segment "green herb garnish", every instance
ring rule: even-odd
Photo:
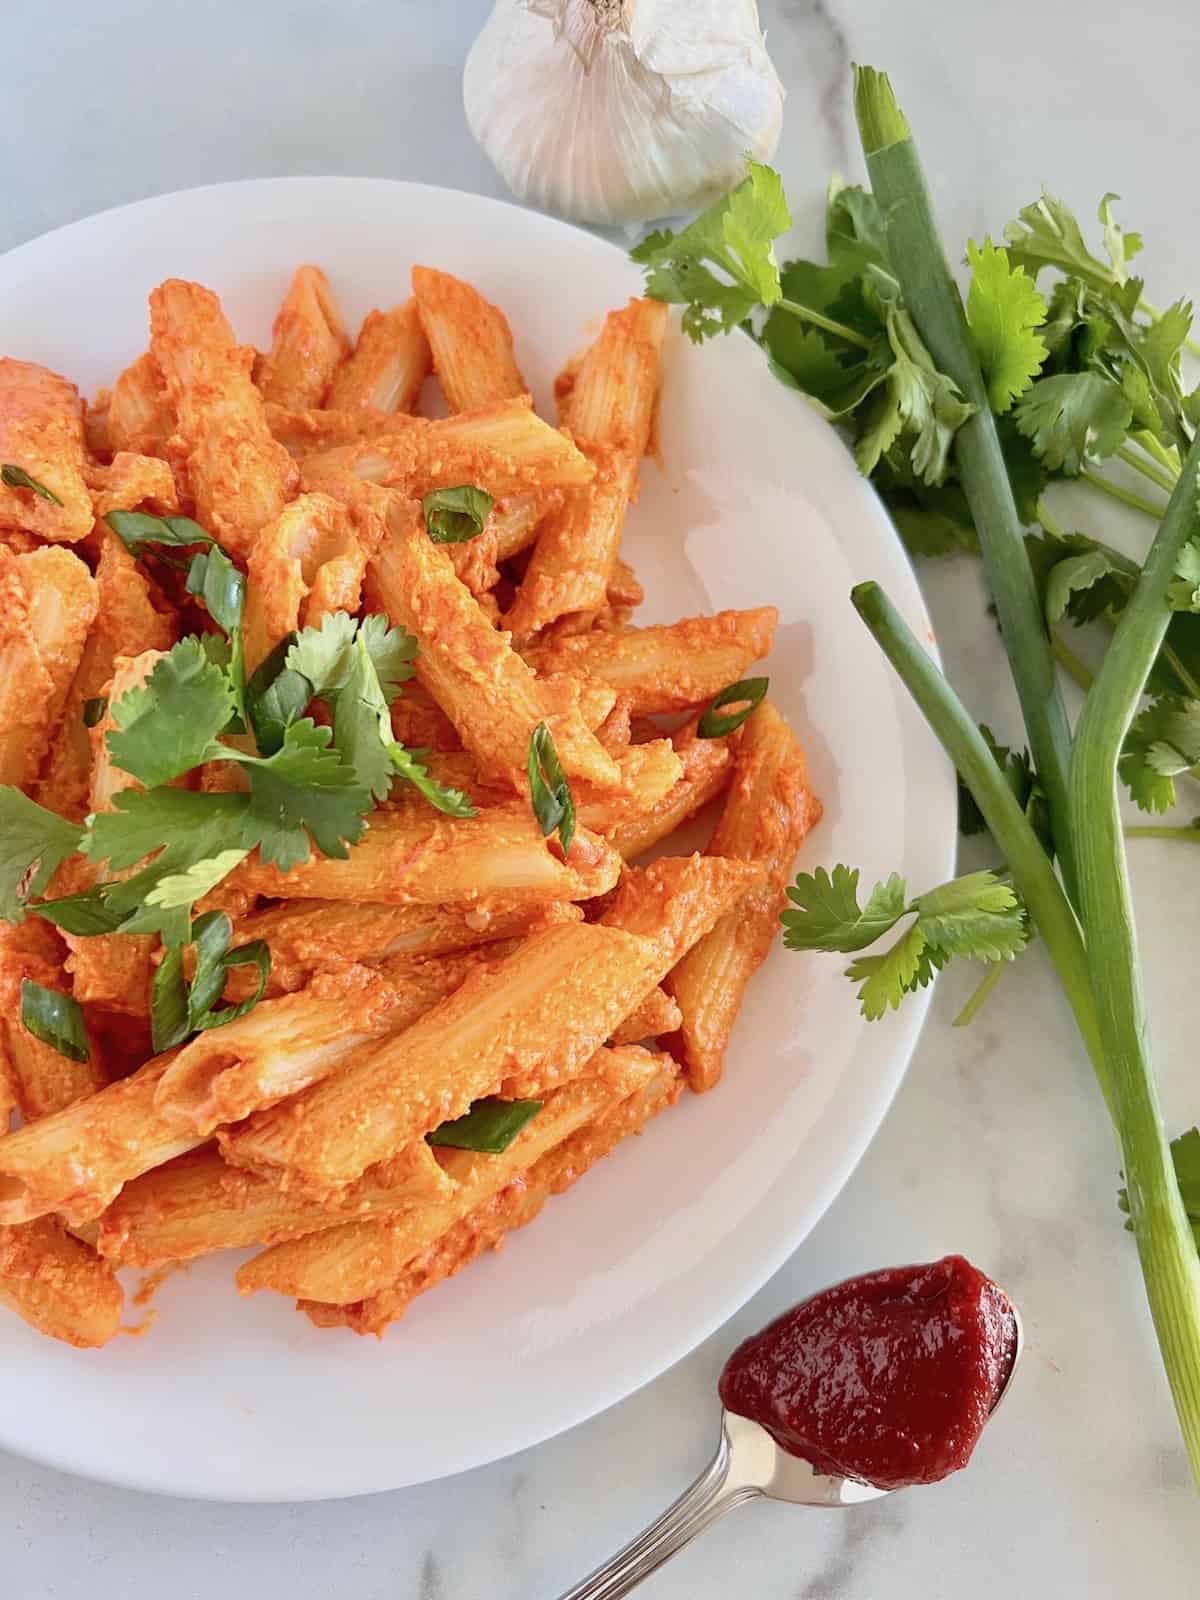
[[[485,491],[471,484],[430,491],[422,499],[422,512],[430,540],[439,544],[467,542],[482,533],[493,504],[493,497]]]
[[[569,854],[576,823],[575,809],[572,794],[547,725],[540,721],[531,733],[528,750],[527,769],[532,807],[544,837],[548,837],[557,830],[564,855]]]
[[[425,1137],[431,1145],[455,1148],[491,1154],[502,1154],[544,1105],[542,1101],[506,1101],[493,1096],[473,1103],[469,1111],[461,1117],[443,1124]]]
[[[737,681],[716,695],[697,723],[697,737],[703,739],[719,738],[731,733],[746,721],[765,696],[769,685],[768,677],[758,677]],[[731,704],[737,706],[736,710],[723,716],[719,715],[721,708]]]
[[[26,977],[21,982],[20,1001],[21,1021],[26,1031],[61,1054],[76,1062],[87,1062],[91,1057],[82,1008],[73,997],[45,987]]]
[[[40,497],[57,506],[62,507],[63,503],[57,495],[18,465],[7,463],[0,466],[0,480],[8,487],[29,489]]]

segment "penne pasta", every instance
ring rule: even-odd
[[[733,769],[733,746],[729,738],[699,739],[696,718],[672,735],[672,746],[681,763],[682,775],[662,799],[643,813],[630,816],[618,822],[607,836],[625,859],[634,859],[660,842],[725,790]]]
[[[383,413],[411,413],[415,408],[424,381],[431,370],[431,353],[414,298],[386,312],[371,310],[363,321],[353,353],[339,366],[333,377],[326,400],[328,407],[348,411],[370,410]]]
[[[305,494],[288,504],[276,519],[261,531],[248,558],[244,634],[247,671],[252,672],[288,633],[319,624],[322,617],[335,611],[357,612],[360,606],[362,581],[378,524],[371,519],[356,518],[350,509],[325,494]]]
[[[452,1149],[439,1153],[453,1184],[452,1192],[439,1201],[396,1216],[347,1223],[322,1235],[275,1247],[245,1265],[238,1274],[238,1289],[246,1295],[265,1288],[327,1303],[352,1303],[385,1287],[417,1256],[479,1205],[520,1179],[538,1159],[657,1075],[657,1060],[647,1052],[629,1048],[620,1052],[602,1050],[591,1057],[583,1076],[554,1092],[501,1155],[484,1155]]]
[[[100,1215],[126,1182],[197,1146],[202,1140],[163,1118],[154,1107],[155,1087],[174,1056],[171,1051],[150,1061],[136,1073],[0,1138],[0,1226],[21,1223],[58,1211],[71,1224],[90,1222]]]
[[[611,787],[620,782],[618,767],[585,725],[576,708],[551,711],[530,668],[491,624],[454,573],[445,553],[428,538],[416,504],[393,495],[387,502],[387,535],[371,564],[371,579],[383,609],[393,623],[402,625],[418,639],[417,677],[453,724],[482,771],[521,789],[531,733],[540,721],[547,721],[566,774]]]
[[[84,478],[85,458],[82,404],[75,386],[42,366],[0,357],[0,462],[17,467],[55,498],[50,500],[29,487],[0,484],[0,525],[28,531],[53,542],[77,543],[90,533],[93,520],[91,497]]]
[[[765,958],[779,930],[779,915],[786,902],[785,887],[799,846],[822,812],[810,788],[804,754],[783,718],[769,701],[763,701],[744,724],[735,760],[733,780],[709,848],[711,853],[761,862],[767,875],[685,955],[667,982],[680,1008],[684,1066],[689,1086],[698,1093],[713,1087],[720,1078],[724,1054],[748,982]]]
[[[62,948],[56,933],[42,919],[30,918],[19,926],[0,924],[0,1054],[4,1059],[3,1080],[27,1124],[60,1110],[97,1091],[105,1081],[94,1044],[89,1061],[77,1062],[27,1031],[21,1019],[21,986],[24,979],[66,994],[72,989],[63,966]],[[0,1113],[0,1136],[7,1128],[7,1111],[11,1109],[7,1092],[0,1094],[6,1105]]]
[[[552,489],[510,495],[496,500],[489,517],[487,528],[495,534],[497,563],[510,560],[534,542],[543,519],[555,510],[562,497],[562,491]]]
[[[123,1292],[110,1263],[102,1261],[91,1247],[70,1235],[57,1218],[46,1217],[21,1227],[0,1227],[0,1304],[6,1305],[37,1331],[78,1348],[98,1348],[118,1334],[123,1307]]]
[[[648,445],[659,376],[659,359],[668,308],[658,302],[634,299],[624,310],[609,313],[601,334],[572,373],[569,387],[560,382],[560,418],[597,469],[591,484],[568,495],[561,509],[544,524],[522,583],[504,624],[519,645],[562,617],[599,612],[605,605],[618,557],[627,504],[637,496],[638,467]]]
[[[595,468],[566,434],[549,426],[532,410],[527,395],[442,419],[394,418],[395,426],[359,441],[308,455],[303,462],[302,485],[306,489],[321,489],[347,475],[386,487],[397,488],[418,499],[435,488],[474,484],[496,498],[526,494],[534,490],[578,486],[590,482]]]
[[[295,487],[296,469],[286,451],[271,436],[264,417],[262,400],[249,375],[250,350],[237,344],[216,295],[199,285],[171,278],[151,292],[151,351],[164,377],[169,401],[175,411],[198,521],[235,556],[247,556],[260,530],[279,515]]]
[[[30,788],[39,773],[83,655],[86,640],[98,609],[97,585],[85,564],[70,550],[45,546],[17,556],[0,544],[0,783]]]
[[[685,710],[702,704],[742,677],[748,667],[769,652],[778,614],[774,606],[766,606],[744,611],[724,611],[712,616],[694,617],[672,624],[628,629],[622,632],[599,631],[530,648],[525,655],[538,672],[559,672],[594,676],[632,699],[634,715],[652,715]]]
[[[527,802],[515,802],[482,810],[472,818],[449,818],[429,807],[392,806],[375,811],[366,834],[343,861],[314,855],[307,864],[285,871],[263,865],[253,856],[231,875],[239,887],[274,898],[336,900],[432,905],[445,901],[468,905],[493,898],[583,900],[608,891],[619,877],[620,857],[603,841],[585,830],[578,830],[567,862],[548,846]]]
[[[356,962],[372,964],[403,957],[423,960],[448,955],[509,938],[521,938],[546,927],[581,920],[583,911],[572,902],[514,900],[500,897],[471,904],[427,906],[315,901],[284,902],[240,919],[234,930],[235,946],[262,939],[271,951],[271,967],[268,994],[276,995],[301,989],[319,971],[335,971]],[[239,1000],[252,991],[253,979],[246,968],[233,968],[225,994]]]
[[[527,388],[514,359],[512,333],[504,314],[468,284],[450,274],[416,265],[411,272],[417,310],[431,351],[433,366],[451,412],[460,412],[523,395]]]
[[[67,933],[63,935],[70,951],[66,966],[72,977],[73,994],[82,1003],[93,1003],[127,1015],[149,1017],[157,936],[108,933],[87,937]],[[116,796],[126,790],[142,787],[111,760],[106,737],[116,726],[111,709],[126,694],[144,683],[163,654],[149,649],[134,658],[118,657],[111,682],[107,687],[108,703],[101,720],[90,732],[93,756],[89,792],[90,810],[95,813],[112,810]],[[106,874],[89,861],[76,863],[75,888],[84,889]],[[113,876],[128,877],[134,868]]]
[[[319,1326],[347,1326],[357,1333],[381,1336],[386,1327],[401,1317],[413,1299],[456,1273],[488,1249],[501,1249],[507,1234],[533,1220],[553,1193],[562,1193],[628,1135],[639,1132],[651,1118],[674,1103],[680,1093],[680,1080],[669,1057],[657,1057],[655,1075],[614,1106],[577,1128],[528,1166],[519,1180],[494,1189],[419,1254],[409,1258],[396,1278],[373,1294],[347,1304],[330,1304],[301,1297],[299,1306]],[[254,1260],[242,1272],[248,1279],[254,1271]]]
[[[97,610],[83,647],[82,654],[65,703],[59,729],[33,795],[43,806],[80,821],[89,807],[88,789],[91,765],[91,742],[83,717],[87,702],[101,697],[112,676],[117,656],[135,656],[146,650],[167,651],[175,640],[175,623],[163,599],[116,535],[106,532],[100,535],[99,556],[95,571]]]
[[[229,1166],[212,1146],[189,1153],[129,1183],[99,1220],[97,1246],[101,1256],[121,1266],[149,1267],[168,1261],[184,1261],[218,1250],[273,1244],[341,1225],[349,1220],[385,1216],[438,1205],[453,1193],[453,1186],[424,1140],[418,1140],[387,1162],[369,1171],[331,1205],[319,1206],[254,1173]]]
[[[321,406],[337,369],[350,350],[350,344],[336,300],[325,274],[316,266],[308,265],[297,268],[273,325],[271,350],[256,363],[254,379],[264,399],[289,407],[301,408]]]
[[[113,452],[125,451],[140,455],[170,459],[169,445],[176,428],[175,412],[168,398],[161,371],[152,352],[148,350],[120,374],[111,391],[108,408],[108,430],[110,446]]]
[[[619,752],[618,765],[621,775],[621,788],[596,795],[580,784],[576,799],[576,811],[578,822],[607,838],[628,822],[648,815],[664,802],[682,778],[683,766],[670,741],[664,738],[636,745],[627,745]]]
[[[642,1003],[621,1023],[612,1036],[610,1043],[615,1046],[638,1043],[674,1032],[681,1024],[682,1016],[673,998],[660,986],[650,991]]]
[[[555,927],[527,938],[508,958],[473,972],[458,990],[403,1033],[377,1047],[344,1072],[222,1136],[222,1148],[231,1160],[258,1170],[289,1169],[315,1189],[337,1188],[408,1141],[465,1112],[476,1098],[501,1092],[506,1098],[537,1098],[577,1072],[695,941],[763,874],[752,864],[697,856],[663,861],[629,875],[602,923]]]
[[[461,954],[425,962],[409,957],[394,958],[381,969],[352,966],[318,976],[305,990],[261,1003],[247,1015],[196,1036],[180,1050],[156,1087],[155,1106],[165,1117],[206,1138],[222,1123],[237,1121],[260,1109],[269,1107],[335,1074],[374,1042],[404,1030],[462,983],[483,961],[478,954]]]

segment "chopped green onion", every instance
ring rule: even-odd
[[[770,680],[766,677],[758,677],[738,681],[720,692],[712,701],[700,719],[697,728],[697,737],[703,739],[719,738],[731,733],[744,723],[761,702],[767,691]],[[717,715],[721,708],[733,704],[739,708],[724,716]]]
[[[523,1129],[542,1108],[543,1101],[505,1101],[493,1096],[475,1102],[464,1116],[441,1125],[425,1137],[431,1145],[462,1149],[491,1154],[503,1153]]]
[[[439,544],[466,542],[482,533],[493,504],[493,497],[485,491],[471,484],[431,491],[422,498],[422,510],[427,530],[432,541]]]
[[[79,1062],[87,1062],[91,1055],[81,1006],[73,997],[45,987],[26,977],[21,983],[20,1010],[22,1024],[28,1032],[69,1059]]]

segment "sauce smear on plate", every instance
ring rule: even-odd
[[[718,1389],[725,1408],[765,1426],[784,1450],[810,1461],[820,1472],[851,1477],[885,1489],[934,1482],[965,1466],[1009,1374],[1016,1351],[1016,1320],[1008,1295],[959,1255],[930,1264],[883,1269],[835,1285],[788,1311],[733,1352],[722,1373]]]

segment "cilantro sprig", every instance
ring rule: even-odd
[[[786,948],[858,953],[869,948],[910,915],[914,919],[883,954],[861,955],[847,968],[847,976],[857,984],[863,1016],[872,1021],[899,1007],[905,995],[927,986],[951,957],[962,957],[989,963],[1011,960],[1029,940],[1026,912],[1010,884],[991,871],[973,872],[910,899],[904,880],[897,873],[874,885],[863,907],[858,898],[859,871],[838,864],[831,874],[824,869],[799,874],[787,891],[791,906],[782,913]]]

